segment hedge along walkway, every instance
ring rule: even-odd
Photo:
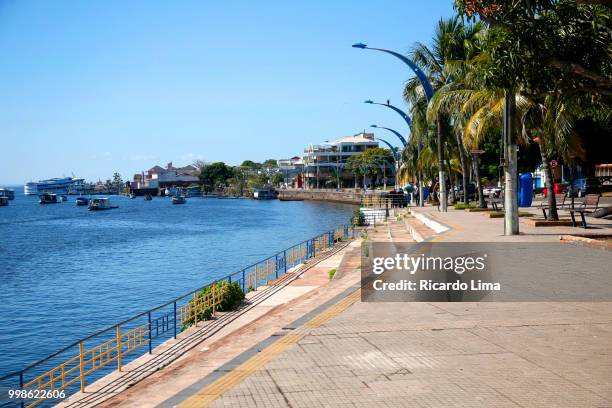
[[[310,303],[320,302],[317,296],[325,295],[329,281],[327,273],[332,267],[338,267],[345,252],[357,243],[344,242],[338,245],[332,250],[322,253],[307,263],[294,268],[267,287],[262,287],[247,295],[247,303],[240,309],[229,312],[217,312],[216,319],[198,323],[198,327],[192,327],[179,334],[177,340],[171,340],[155,348],[152,355],[145,355],[123,367],[124,372],[111,374],[88,387],[85,394],[76,394],[58,406],[65,407],[112,406],[118,405],[140,407],[153,406],[209,373],[226,361],[258,342],[258,338],[249,332],[261,332],[261,336],[267,337],[283,327],[278,317],[283,315],[284,304],[299,298],[303,305],[296,309],[296,313],[302,313],[303,308],[311,308]],[[334,282],[340,288],[346,284]]]

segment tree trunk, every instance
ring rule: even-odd
[[[505,182],[504,207],[505,211],[504,220],[504,235],[519,235],[519,225],[517,191],[517,148],[515,122],[515,96],[514,92],[506,89],[505,94],[503,122],[504,152],[505,159],[504,174]]]
[[[424,204],[424,203],[422,191],[423,185],[423,175],[418,163],[418,158],[420,158],[421,151],[422,149],[422,145],[421,141],[418,141],[417,148],[417,160],[416,169],[417,173],[418,193],[418,206],[423,208]]]
[[[458,147],[460,160],[462,172],[462,186],[464,194],[462,202],[467,205],[469,201],[468,196],[466,193],[467,192],[468,178],[469,178],[468,171],[467,155],[464,147],[459,133],[455,131]]]
[[[447,212],[447,203],[446,180],[444,166],[444,146],[442,136],[443,129],[442,128],[442,119],[441,115],[437,115],[437,135],[438,153],[439,175],[439,193],[440,211]]]
[[[556,201],[554,193],[554,182],[552,169],[549,163],[546,151],[546,146],[543,135],[540,135],[539,141],[539,145],[542,162],[542,168],[546,176],[547,201],[548,209],[548,213],[547,220],[552,221],[559,221],[556,205]]]
[[[447,158],[446,162],[447,166],[447,170],[449,177],[449,181],[451,188],[450,192],[451,204],[455,204],[457,201],[454,188],[453,188],[456,184],[455,174],[453,172],[451,168],[450,162]]]
[[[485,201],[479,170],[479,156],[475,153],[473,163],[474,161],[474,177],[476,181],[477,185],[478,195],[478,208],[487,208],[487,205]]]

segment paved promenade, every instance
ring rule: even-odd
[[[160,406],[199,407],[209,405],[215,407],[370,407],[374,406],[395,407],[612,407],[612,303],[361,303],[354,293],[340,295],[338,304],[309,317],[283,338],[233,366],[225,375],[166,401]],[[452,228],[436,239],[487,241],[504,240],[499,231],[501,220],[485,218],[482,214],[461,212],[442,214],[427,208],[419,210]],[[370,239],[378,241],[408,241],[411,237],[402,221],[394,220],[387,226],[378,226],[376,232],[370,232]],[[536,241],[558,241],[559,232],[535,236]],[[532,236],[526,234],[512,239],[522,241]],[[427,230],[420,226],[420,233],[426,236]]]
[[[258,318],[231,333],[203,344],[177,362],[107,401],[103,406],[146,407],[436,407],[612,407],[612,303],[527,302],[485,303],[361,303],[358,289],[360,257],[359,243],[354,244],[313,268],[294,284],[308,288],[294,288],[275,298],[273,309],[261,310]],[[429,240],[488,242],[503,241],[536,242],[557,242],[561,252],[566,244],[559,243],[559,234],[583,231],[577,228],[537,229],[521,224],[524,235],[508,238],[502,236],[503,220],[487,218],[484,214],[450,210],[446,215],[427,207],[413,210],[451,229],[437,234],[412,216],[393,217],[387,225],[380,225],[368,232],[368,239],[379,242],[407,242],[416,237]],[[563,265],[554,259],[546,259],[547,267],[563,270]],[[327,271],[333,267],[338,269],[334,281],[327,282]],[[604,249],[584,247],[586,257]],[[603,221],[599,230],[610,230]]]

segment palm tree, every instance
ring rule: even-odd
[[[465,23],[458,17],[439,20],[431,47],[421,43],[416,43],[411,53],[411,59],[425,71],[434,89],[438,91],[454,81],[452,74],[446,67],[448,62],[460,60],[467,60],[477,53],[476,40],[483,28],[482,24],[478,23],[474,24]],[[438,165],[440,184],[440,198],[442,211],[446,211],[446,178],[444,169],[445,165],[445,129],[451,129],[451,123],[455,123],[450,112],[438,109],[427,114],[427,120],[431,123],[435,123],[436,128]],[[424,96],[422,90],[418,90],[417,82],[413,79],[407,82],[404,92],[405,99],[413,105],[421,103]],[[459,147],[458,152],[462,169],[464,191],[467,191],[468,163],[468,158],[464,148]],[[460,145],[457,132],[455,132],[458,147]]]
[[[521,115],[522,133],[524,137],[528,138],[530,134],[534,136],[533,140],[538,144],[542,161],[542,168],[546,175],[547,203],[549,209],[548,220],[558,221],[552,168],[549,161],[554,157],[561,157],[567,162],[573,157],[584,157],[584,152],[580,143],[580,139],[573,128],[575,116],[567,106],[568,102],[563,100],[559,95],[547,95],[541,103],[530,99]]]

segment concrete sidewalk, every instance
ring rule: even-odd
[[[217,369],[260,342],[281,335],[287,325],[359,282],[359,242],[355,241],[335,253],[328,255],[324,253],[284,275],[282,279],[291,280],[289,284],[282,283],[279,287],[261,287],[247,295],[247,300],[257,303],[228,322],[221,322],[222,314],[215,320],[204,322],[179,334],[178,339],[170,341],[155,349],[152,355],[146,355],[123,367],[123,373],[114,372],[88,387],[85,394],[76,394],[62,403],[61,407],[112,407],[116,406],[140,408],[156,406],[210,375],[218,375]],[[155,361],[166,354],[170,354],[169,363],[152,365],[149,360]],[[328,273],[334,267],[343,278],[330,281]],[[176,348],[190,338],[194,338],[180,349]],[[345,257],[346,253],[356,253],[356,256]]]
[[[344,293],[335,299],[338,303],[310,315],[293,330],[230,366],[227,373],[166,401],[159,406],[204,407],[407,407],[612,407],[612,303],[511,302],[503,303],[362,303],[357,296]],[[480,242],[502,241],[500,220],[486,218],[481,214],[458,212],[442,214],[426,208],[418,210],[448,226],[450,230],[433,239]],[[369,233],[369,239],[379,241],[410,241],[407,223],[414,224],[415,219],[395,219]],[[510,239],[520,241],[558,241],[558,232],[535,237],[527,234]],[[358,252],[346,253],[343,262],[358,263]]]

